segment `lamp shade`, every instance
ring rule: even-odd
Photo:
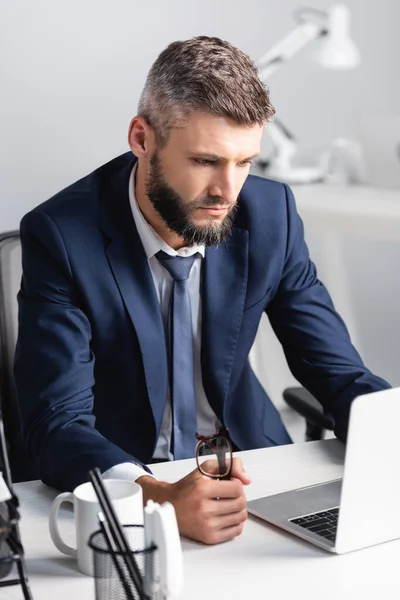
[[[328,15],[327,32],[320,40],[314,53],[314,60],[321,66],[325,68],[338,69],[351,69],[356,67],[360,62],[360,54],[357,47],[350,36],[350,13],[347,7],[343,5],[335,5],[329,10]]]

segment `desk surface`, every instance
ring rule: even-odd
[[[399,241],[400,237],[399,229],[400,213],[400,189],[388,189],[357,185],[351,186],[308,185],[292,187],[299,213],[305,221],[306,226],[322,226],[325,230],[345,234],[369,236]]]
[[[210,597],[230,600],[267,598],[276,599],[295,599],[353,600],[372,594],[386,600],[398,600],[400,592],[400,540],[340,556],[330,554],[249,516],[241,536],[227,543],[215,546],[206,546],[183,539],[185,586],[181,598],[187,600],[203,600]],[[57,599],[94,600],[94,580],[79,574],[72,559],[61,554],[53,547],[48,530],[48,512],[56,491],[38,482],[16,484],[15,489],[21,503],[21,534],[26,553],[30,583],[35,600]],[[253,482],[246,490],[249,500],[261,496],[340,477],[343,471],[344,446],[335,439],[319,442],[310,442],[239,453]],[[188,460],[174,463],[153,465],[154,473],[160,478],[173,482],[193,469],[194,461]],[[1,589],[1,600],[22,600],[21,590],[9,587]],[[62,524],[68,538],[72,538],[72,514],[65,511]]]

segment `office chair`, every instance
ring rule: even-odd
[[[332,416],[324,413],[321,405],[312,394],[308,392],[305,388],[299,386],[287,388],[283,391],[283,397],[286,403],[295,411],[305,418],[306,422],[306,430],[305,437],[306,441],[314,441],[323,439],[325,430],[333,430],[335,424]]]
[[[20,240],[19,233],[15,231],[0,234],[0,408],[3,415],[4,430],[12,480],[15,483],[19,481],[25,481],[39,478],[38,472],[23,443],[21,435],[16,393],[13,375],[13,367],[15,347],[17,336],[17,294],[19,289],[22,273]]]

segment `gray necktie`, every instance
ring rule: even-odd
[[[171,256],[162,251],[156,254],[157,258],[174,279],[173,288],[169,312],[170,328],[170,358],[172,363],[171,392],[173,419],[173,431],[171,449],[175,460],[194,457],[195,453],[197,424],[194,382],[193,355],[193,336],[190,298],[187,284],[191,268],[195,259],[195,255],[188,257]]]

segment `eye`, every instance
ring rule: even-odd
[[[197,158],[193,159],[195,163],[200,165],[207,166],[211,166],[215,164],[215,161],[213,161],[209,159],[208,159]]]
[[[240,166],[244,167],[249,165],[250,166],[252,165],[253,161],[251,160],[247,160],[240,162],[239,165]]]

